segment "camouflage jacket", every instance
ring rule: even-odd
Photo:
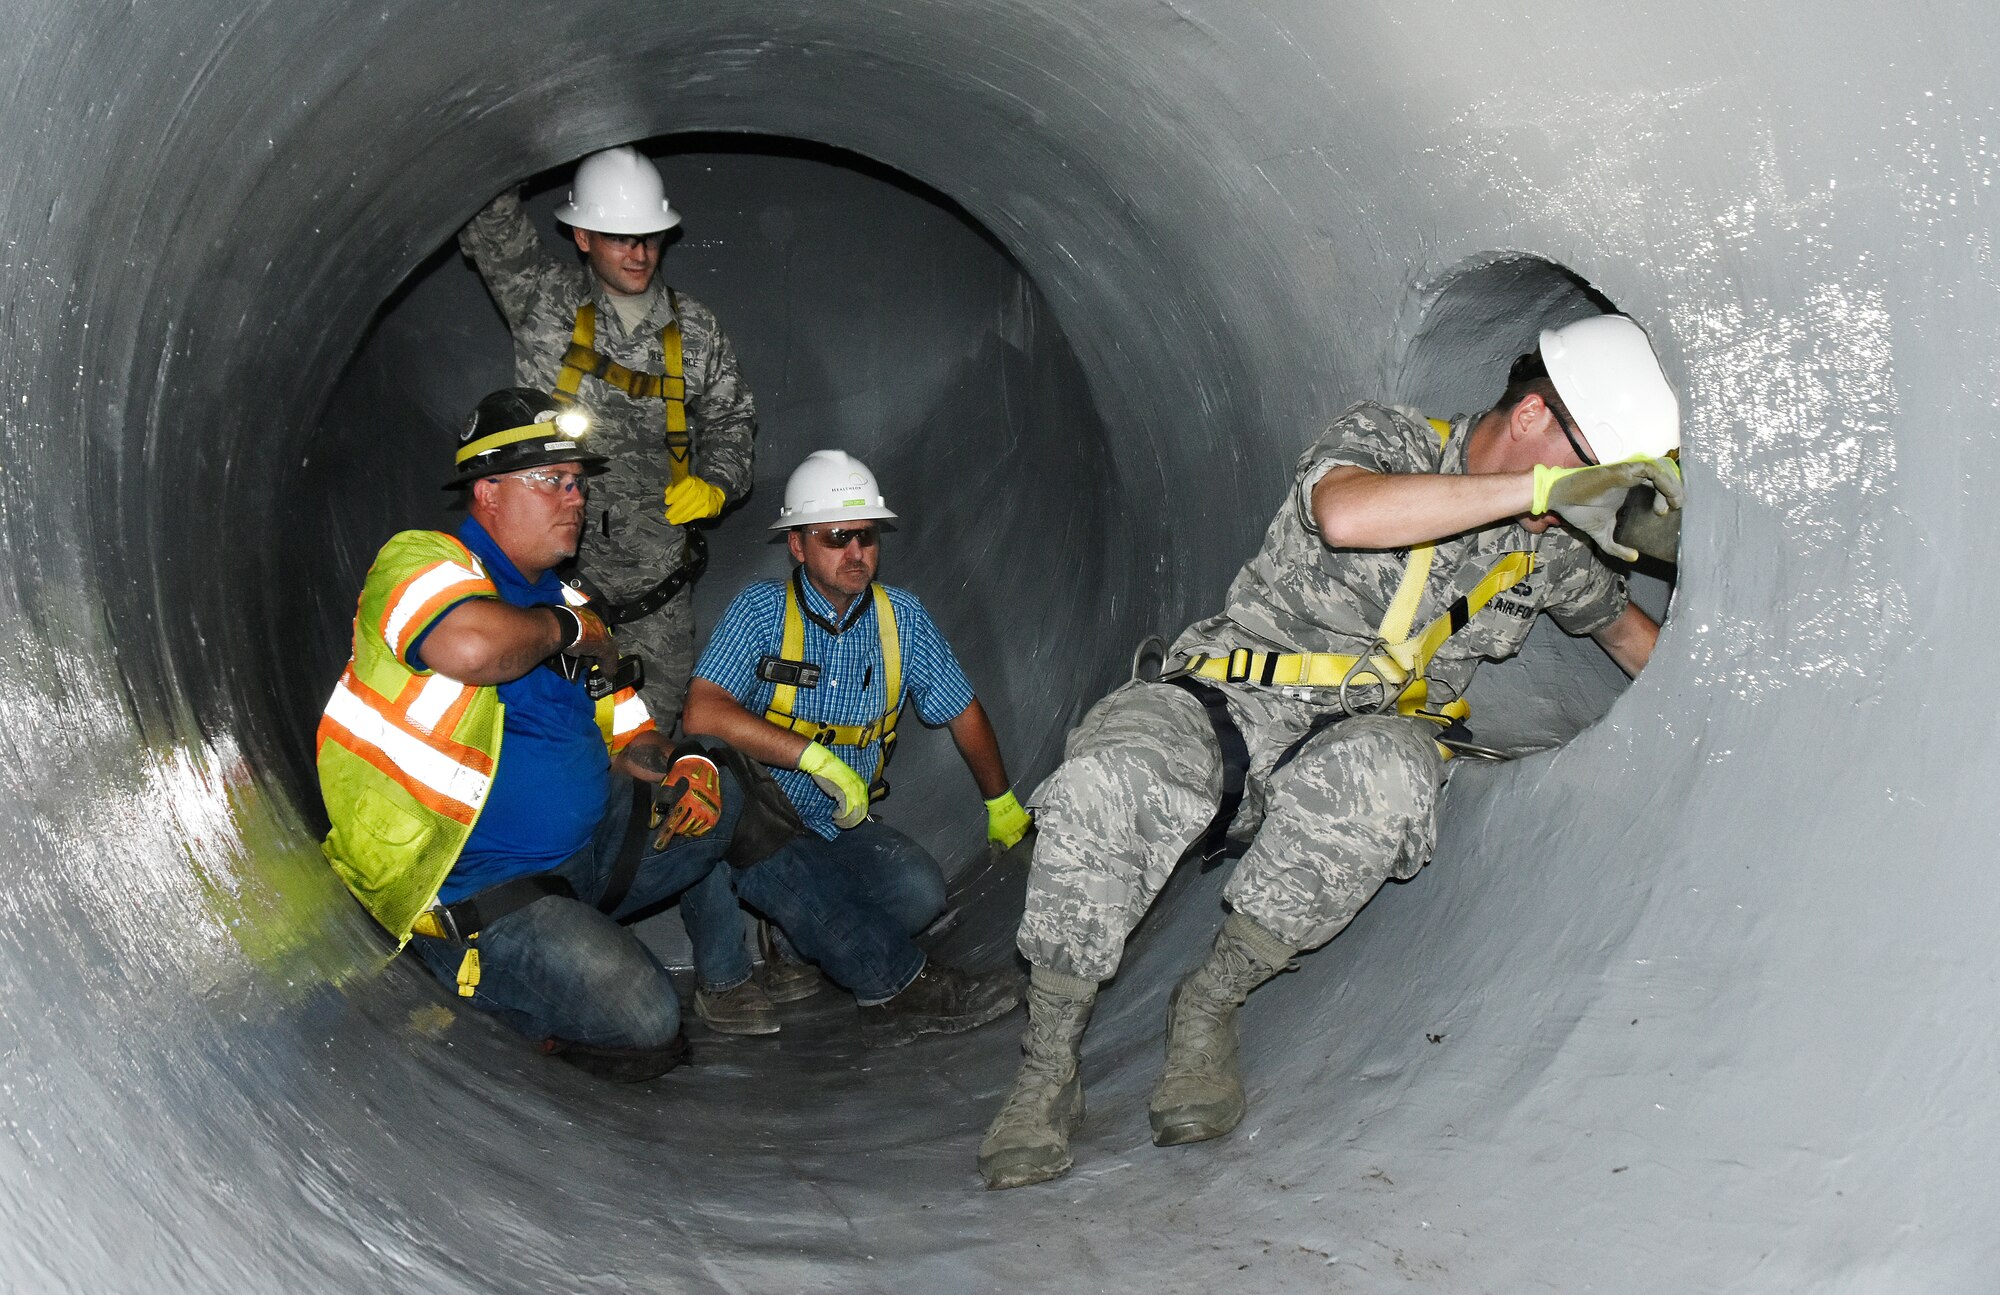
[[[574,327],[576,312],[586,301],[597,304],[596,349],[627,368],[657,374],[665,371],[660,333],[675,317],[668,292],[661,291],[648,315],[630,332],[587,264],[554,252],[534,230],[515,192],[502,193],[459,232],[460,246],[476,267],[514,335],[516,383],[552,391]],[[685,545],[682,530],[665,522],[663,497],[668,478],[663,402],[658,398],[639,400],[587,377],[578,396],[594,418],[589,447],[610,457],[609,470],[592,482],[589,518],[580,554],[580,565],[614,598],[627,597],[651,585],[677,566]],[[685,294],[676,294],[682,335],[693,472],[723,490],[732,504],[749,492],[753,471],[754,402],[740,375],[733,349],[709,309]]]
[[[1328,470],[1346,464],[1385,474],[1465,474],[1474,416],[1460,415],[1443,445],[1427,420],[1412,411],[1364,402],[1345,412],[1299,459],[1290,493],[1270,525],[1261,550],[1243,566],[1230,586],[1225,612],[1189,627],[1174,644],[1176,653],[1222,653],[1232,648],[1360,654],[1368,651],[1407,568],[1408,550],[1335,549],[1325,544],[1312,511],[1312,489]],[[1444,644],[1427,670],[1434,702],[1462,694],[1480,659],[1501,659],[1518,652],[1537,614],[1547,610],[1565,631],[1580,635],[1602,628],[1622,613],[1628,601],[1625,578],[1610,571],[1587,543],[1558,528],[1536,535],[1510,520],[1439,541],[1413,625],[1419,629],[1443,613],[1509,552],[1535,552],[1537,566],[1529,577],[1495,598]]]

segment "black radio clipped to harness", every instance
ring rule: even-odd
[[[760,680],[778,685],[787,685],[805,689],[815,689],[820,682],[822,667],[817,663],[788,660],[780,657],[765,655],[758,660],[755,673]]]

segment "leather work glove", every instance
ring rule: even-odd
[[[665,492],[665,517],[670,524],[681,525],[718,516],[723,509],[726,499],[724,491],[699,477],[691,475],[669,485]]]
[[[988,816],[987,837],[990,844],[1003,852],[1018,844],[1032,825],[1032,819],[1010,789],[998,797],[984,801]]]
[[[1631,487],[1644,483],[1651,484],[1657,492],[1655,511],[1663,513],[1682,504],[1683,492],[1677,464],[1669,459],[1637,457],[1618,463],[1565,469],[1538,465],[1533,473],[1534,491],[1530,512],[1536,516],[1554,511],[1562,520],[1590,538],[1605,553],[1631,563],[1639,557],[1638,551],[1618,542],[1615,536],[1618,511]]]
[[[798,770],[809,775],[822,791],[835,801],[834,822],[843,830],[858,826],[867,816],[870,800],[868,787],[854,770],[828,748],[816,742],[808,742],[799,759]]]
[[[665,849],[674,836],[697,837],[704,835],[716,825],[721,815],[722,797],[717,766],[706,755],[690,753],[676,758],[655,794],[654,814],[656,831],[651,845],[655,852]]]

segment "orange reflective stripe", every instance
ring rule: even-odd
[[[628,688],[616,693],[612,715],[612,748],[614,752],[620,750],[632,740],[644,732],[656,730],[657,726],[643,700],[635,690]]]
[[[429,734],[453,732],[470,703],[472,689],[466,685],[439,674],[413,676],[396,700],[396,706],[419,731]]]
[[[433,789],[401,768],[389,754],[373,743],[352,732],[329,715],[322,718],[319,732],[321,746],[330,741],[368,763],[401,787],[419,803],[431,811],[465,826],[471,826],[477,816],[479,806],[467,804]]]
[[[495,766],[492,757],[477,748],[422,729],[398,706],[379,695],[350,670],[342,675],[325,713],[349,731],[367,737],[379,747],[395,750],[401,764],[415,777],[438,790],[456,794],[459,788],[490,780]],[[475,798],[457,794],[457,798],[476,805],[485,795],[482,787]]]
[[[426,626],[446,607],[467,597],[497,595],[497,591],[471,554],[467,552],[468,565],[446,562],[435,563],[412,575],[395,588],[385,602],[378,630],[384,642],[399,660],[404,660],[409,638],[413,630]]]

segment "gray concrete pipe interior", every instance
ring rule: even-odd
[[[0,415],[0,827],[8,880],[0,899],[0,1274],[10,1290],[1992,1290],[1997,883],[1976,807],[1995,772],[1979,685],[1996,617],[1980,576],[1996,467],[1994,10],[1759,3],[1628,10],[1542,0],[1504,7],[1074,0],[569,6],[79,5],[15,0],[0,61],[5,412]],[[1585,730],[1556,752],[1456,772],[1436,862],[1245,1009],[1252,1116],[1225,1142],[1158,1151],[1143,1120],[1166,989],[1217,921],[1217,875],[1181,878],[1136,942],[1085,1048],[1092,1111],[1071,1178],[1013,1194],[978,1191],[972,1150],[1014,1062],[1011,1026],[885,1055],[862,1052],[828,1009],[774,1042],[711,1043],[697,1068],[630,1091],[545,1063],[396,966],[318,860],[305,756],[362,567],[387,530],[434,514],[438,430],[503,361],[491,316],[441,246],[488,194],[603,145],[651,138],[690,217],[667,266],[731,324],[767,412],[759,495],[725,533],[707,599],[775,559],[754,536],[790,458],[835,433],[872,458],[912,517],[888,557],[964,647],[1024,786],[1049,769],[1069,719],[1123,672],[1132,641],[1208,610],[1265,525],[1297,449],[1349,400],[1385,392],[1464,408],[1491,398],[1491,367],[1538,322],[1606,299],[1649,323],[1688,406],[1690,510],[1674,613],[1651,669],[1623,696],[1575,645],[1546,642],[1577,699],[1518,719],[1525,738]],[[919,734],[891,814],[949,855],[975,900],[952,942],[965,958],[1002,956],[1015,880],[980,872],[965,775]]]

